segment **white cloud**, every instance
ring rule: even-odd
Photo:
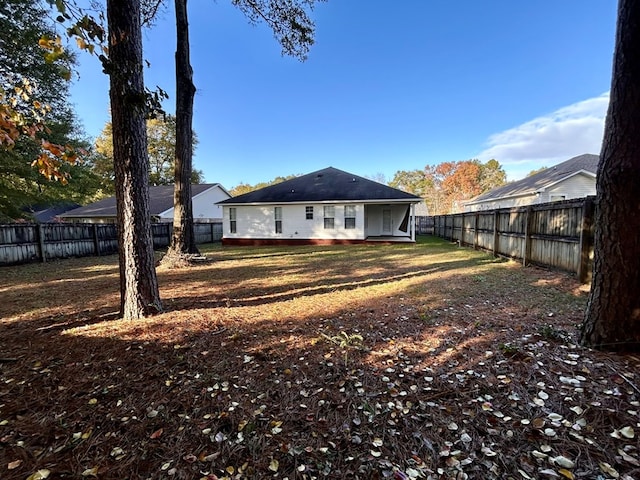
[[[587,153],[599,154],[603,136],[604,122],[609,101],[609,92],[559,109],[546,116],[539,117],[515,127],[493,135],[487,141],[488,147],[476,156],[482,161],[494,158],[499,161],[507,173],[509,180],[515,180],[523,177],[531,170],[550,166],[580,154]]]

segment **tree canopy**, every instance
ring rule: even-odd
[[[149,185],[169,185],[174,183],[176,131],[176,118],[172,115],[147,120],[146,125],[148,142],[149,180]],[[95,142],[95,155],[92,159],[93,170],[100,177],[104,192],[114,194],[114,176],[112,122],[107,122]],[[192,170],[191,182],[195,184],[204,182],[204,173],[200,170]],[[197,137],[194,132],[193,146],[197,146]]]
[[[389,185],[419,196],[424,198],[430,214],[443,214],[458,210],[462,207],[461,203],[483,193],[506,183],[506,174],[498,161],[492,159],[483,164],[478,159],[453,162],[444,162],[437,165],[427,165],[424,170],[397,171]]]
[[[272,180],[264,182],[260,182],[252,185],[247,183],[242,182],[229,190],[229,192],[232,196],[236,196],[251,192],[268,186],[277,184],[297,177],[301,175],[291,175],[284,176],[277,176]]]
[[[29,216],[27,210],[31,207],[48,205],[61,201],[84,203],[93,199],[99,193],[100,183],[88,165],[79,161],[63,162],[51,156],[68,146],[69,151],[89,149],[68,99],[68,67],[73,65],[74,57],[67,53],[58,57],[53,56],[39,45],[45,39],[55,38],[55,29],[47,19],[46,11],[39,3],[26,0],[8,0],[0,6],[0,137],[0,218],[5,221]],[[45,175],[32,166],[34,162],[40,166]],[[52,183],[51,178],[60,180]]]

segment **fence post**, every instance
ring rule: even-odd
[[[593,246],[593,241],[594,211],[595,205],[593,196],[588,196],[584,198],[583,208],[583,212],[580,231],[580,260],[578,268],[578,278],[581,283],[588,283],[591,279],[592,272],[591,265],[591,253]]]
[[[532,207],[527,205],[525,216],[524,235],[522,257],[522,265],[527,267],[527,262],[531,255],[531,231],[533,215],[532,214]]]
[[[39,248],[40,258],[42,263],[46,263],[46,256],[45,239],[43,229],[43,224],[39,223],[37,225],[37,236]]]
[[[478,231],[479,215],[476,211],[474,221],[474,241],[473,246],[476,251],[478,247]]]
[[[493,216],[494,218],[494,222],[493,243],[493,254],[494,256],[498,256],[499,243],[498,222],[499,217],[498,214],[498,210],[496,209]]]
[[[94,249],[96,256],[100,256],[101,255],[100,248],[98,230],[98,224],[93,224],[92,229],[93,229],[93,233]]]

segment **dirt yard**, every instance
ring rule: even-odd
[[[587,289],[567,274],[527,267],[428,237],[415,245],[264,248],[223,248],[218,245],[202,246],[211,262],[188,268],[158,271],[165,313],[139,322],[118,321],[119,287],[117,257],[87,258],[0,268],[0,478],[5,479],[360,479],[640,479],[640,357],[603,354],[576,346],[577,331],[586,305]]]

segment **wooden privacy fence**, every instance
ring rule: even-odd
[[[593,217],[595,196],[586,198],[512,208],[434,216],[434,235],[478,249],[490,251],[494,254],[521,260],[524,265],[531,264],[556,268],[576,273],[580,281],[584,283],[590,281],[592,268],[593,250]]]
[[[421,235],[434,235],[434,216],[415,216],[415,230],[416,234]]]
[[[118,252],[116,224],[60,223],[32,224],[0,224],[0,265],[18,264],[39,261],[44,262],[51,259],[112,254]],[[197,244],[219,242],[222,237],[222,224],[218,222],[212,223],[194,223],[194,230]],[[152,227],[154,248],[162,248],[170,245],[173,223],[154,223]]]

